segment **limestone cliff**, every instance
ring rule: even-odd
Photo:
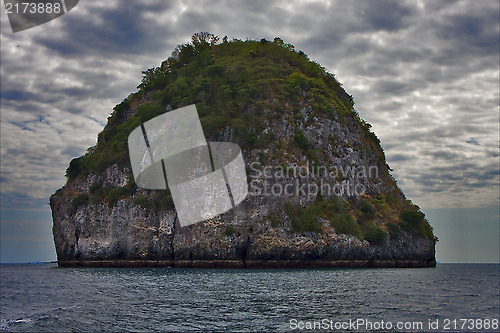
[[[138,91],[116,106],[95,147],[89,148],[87,154],[71,162],[67,170],[68,183],[50,198],[54,224],[53,231],[59,265],[121,266],[232,267],[306,267],[315,266],[426,267],[435,265],[435,240],[432,229],[419,209],[404,197],[391,175],[378,139],[354,109],[354,102],[333,76],[316,63],[310,61],[305,54],[278,38],[273,41],[222,41],[209,34],[194,34],[192,43],[179,46],[161,66],[147,70]],[[127,148],[127,136],[133,129],[155,116],[191,104],[196,104],[205,135],[209,140],[233,142],[240,145],[247,170],[250,194],[235,209],[200,223],[184,227],[180,226],[169,190],[144,190],[134,183]]]

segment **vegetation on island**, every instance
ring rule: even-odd
[[[106,168],[115,165],[131,174],[127,143],[130,132],[144,122],[170,110],[196,103],[202,126],[208,140],[215,140],[222,129],[230,127],[232,131],[232,140],[245,150],[269,147],[274,156],[259,155],[261,162],[270,158],[279,159],[285,144],[298,147],[313,164],[318,162],[322,156],[300,128],[296,128],[294,137],[286,142],[281,142],[275,138],[272,132],[264,133],[261,126],[264,121],[279,120],[285,113],[292,124],[301,117],[300,108],[304,105],[311,105],[312,113],[306,121],[311,123],[316,115],[325,115],[344,123],[347,118],[357,123],[364,133],[364,139],[375,155],[385,164],[385,158],[378,139],[370,130],[370,125],[361,119],[355,110],[352,96],[346,93],[333,74],[327,72],[324,67],[308,58],[306,54],[277,37],[272,41],[264,40],[229,40],[226,36],[221,41],[213,34],[203,32],[193,35],[191,43],[179,45],[161,65],[145,71],[137,92],[131,94],[114,108],[103,131],[99,134],[97,144],[89,149],[85,155],[71,161],[65,175],[70,180],[76,180],[90,174],[101,174]],[[289,217],[292,231],[298,233],[311,232],[322,233],[324,227],[321,221],[326,221],[339,233],[352,235],[376,245],[383,244],[386,239],[397,238],[404,231],[435,239],[431,227],[418,207],[407,201],[402,202],[395,200],[388,191],[374,198],[366,196],[361,202],[350,203],[338,197],[326,198],[319,197],[316,202],[305,207],[287,202],[283,210]],[[72,201],[73,208],[105,200],[111,206],[121,199],[130,198],[137,188],[130,174],[128,183],[125,187],[102,186],[98,180],[90,186],[88,192],[77,194]],[[133,198],[134,204],[151,209],[174,209],[170,191],[145,192]],[[275,228],[283,227],[284,218],[275,212],[268,216],[268,222]],[[228,225],[223,234],[231,237],[235,232],[234,227]]]

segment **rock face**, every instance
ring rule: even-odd
[[[418,208],[406,199],[391,176],[378,140],[353,109],[353,101],[331,74],[278,38],[273,41],[232,41],[218,44],[214,35],[196,33],[192,43],[181,46],[159,67],[146,71],[140,90],[116,106],[96,144],[86,155],[72,161],[67,171],[68,183],[51,197],[54,236],[59,266],[116,266],[235,267],[427,267],[435,265],[435,239],[431,228]],[[143,122],[165,112],[195,102],[207,140],[237,142],[241,147],[247,170],[250,194],[233,210],[196,224],[181,228],[169,190],[145,190],[136,186],[130,167],[127,146],[128,133]]]

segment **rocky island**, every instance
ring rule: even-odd
[[[356,112],[353,99],[331,73],[279,38],[256,41],[229,40],[206,33],[196,33],[190,43],[178,46],[160,66],[145,71],[137,92],[131,94],[115,107],[95,145],[84,155],[71,161],[66,171],[67,183],[50,198],[53,220],[53,232],[59,266],[138,267],[390,267],[435,267],[435,236],[421,209],[405,198],[392,176],[378,138]],[[170,190],[150,190],[138,187],[134,181],[127,144],[128,135],[144,122],[167,112],[192,104],[196,106],[206,140],[235,143],[241,147],[249,185],[247,197],[232,210],[198,223],[181,227]]]

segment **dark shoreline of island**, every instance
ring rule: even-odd
[[[128,268],[162,267],[181,268],[263,268],[280,268],[284,269],[289,268],[427,268],[436,266],[436,260],[430,260],[320,260],[304,261],[282,260],[270,260],[266,261],[260,260],[243,261],[239,260],[58,260],[58,267],[95,267]]]

